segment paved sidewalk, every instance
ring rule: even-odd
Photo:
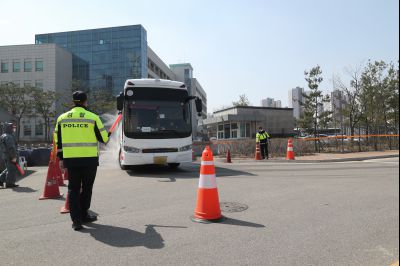
[[[295,156],[295,160],[291,161],[287,161],[285,157],[274,157],[269,160],[261,160],[264,162],[270,161],[271,162],[286,162],[290,163],[303,162],[334,162],[353,161],[357,161],[373,159],[399,157],[399,150],[388,150],[386,151],[359,152],[349,153],[323,153],[304,156]],[[236,162],[238,163],[243,162],[256,161],[252,158],[232,158],[232,162]],[[224,156],[216,156],[215,159],[220,162],[227,160]],[[201,158],[197,158],[198,162]]]

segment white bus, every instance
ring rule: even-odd
[[[117,110],[122,113],[122,122],[118,129],[119,151],[119,162],[121,169],[126,170],[129,166],[153,164],[164,164],[174,168],[178,167],[182,162],[188,162],[192,161],[192,134],[190,101],[195,100],[196,111],[200,116],[202,109],[202,101],[197,97],[189,96],[188,91],[184,83],[175,81],[156,79],[130,79],[125,82],[124,90],[117,98]]]

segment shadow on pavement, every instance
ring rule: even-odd
[[[93,224],[86,224],[86,228],[81,232],[87,232],[94,238],[99,241],[111,246],[118,247],[132,247],[141,246],[145,247],[149,249],[160,249],[164,247],[164,241],[162,237],[155,229],[155,227],[187,228],[186,227],[170,226],[146,225],[146,229],[144,233],[133,230],[126,228],[119,227],[108,225],[104,225],[92,223]]]
[[[31,170],[27,170],[26,169],[25,174],[26,175],[22,176],[18,173],[17,176],[17,182],[35,173],[37,171]]]
[[[35,190],[29,187],[16,187],[11,189],[14,191],[20,193],[30,193],[38,191],[36,190]]]
[[[175,182],[177,178],[199,178],[200,169],[200,165],[188,163],[189,164],[184,164],[178,168],[171,168],[165,165],[149,165],[135,166],[126,172],[131,176],[135,176],[155,178],[169,178],[169,181],[159,181],[162,182]],[[224,177],[247,176],[254,176],[256,175],[248,172],[230,169],[217,166],[215,169],[216,173],[216,177]]]
[[[265,226],[261,224],[254,223],[241,220],[231,218],[227,217],[228,218],[224,221],[220,223],[222,224],[226,224],[240,226],[250,227],[259,228],[265,228]]]

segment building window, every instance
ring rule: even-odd
[[[218,139],[223,139],[224,137],[223,124],[219,124],[218,126],[217,135]]]
[[[6,61],[1,61],[1,73],[8,73],[8,62]]]
[[[20,80],[13,80],[12,83],[18,87],[20,87]]]
[[[31,84],[31,80],[24,80],[24,87],[28,87],[31,86],[32,82]]]
[[[230,139],[231,137],[231,135],[230,124],[224,124],[224,138],[226,139]]]
[[[31,59],[25,59],[24,62],[24,72],[31,72],[32,70],[32,63]]]
[[[38,57],[35,61],[35,71],[38,72],[42,72],[43,70],[43,59],[39,58]]]
[[[35,135],[38,136],[43,136],[44,132],[44,126],[41,120],[40,120],[36,122],[35,129]]]
[[[36,80],[35,83],[35,87],[39,89],[43,89],[43,80]]]
[[[238,138],[238,124],[236,123],[231,123],[231,138]]]
[[[184,69],[184,78],[187,79],[191,79],[192,78],[192,74],[190,69]]]
[[[32,130],[31,125],[29,124],[24,124],[23,128],[24,136],[31,136]]]
[[[250,123],[246,123],[246,137],[248,138],[252,137],[250,135]]]
[[[13,60],[13,72],[20,72],[20,61],[18,60]]]

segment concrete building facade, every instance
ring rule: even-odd
[[[174,64],[170,65],[170,69],[174,74],[177,81],[180,81],[185,83],[191,96],[196,96],[202,99],[203,106],[200,118],[197,114],[195,106],[193,101],[191,102],[192,118],[192,129],[194,137],[202,137],[202,133],[204,133],[205,129],[203,126],[203,121],[207,116],[207,96],[205,91],[202,87],[197,79],[193,77],[193,68],[190,63],[185,63],[181,64]]]
[[[19,87],[26,86],[30,86],[35,87],[44,91],[54,91],[59,99],[66,97],[70,92],[70,88],[72,80],[72,54],[54,44],[49,44],[37,45],[31,44],[24,45],[0,46],[0,84],[13,83]],[[20,126],[20,140],[42,140],[45,136],[45,126],[44,121],[39,114],[31,113],[22,118]],[[62,109],[58,102],[53,106],[57,111]]]

